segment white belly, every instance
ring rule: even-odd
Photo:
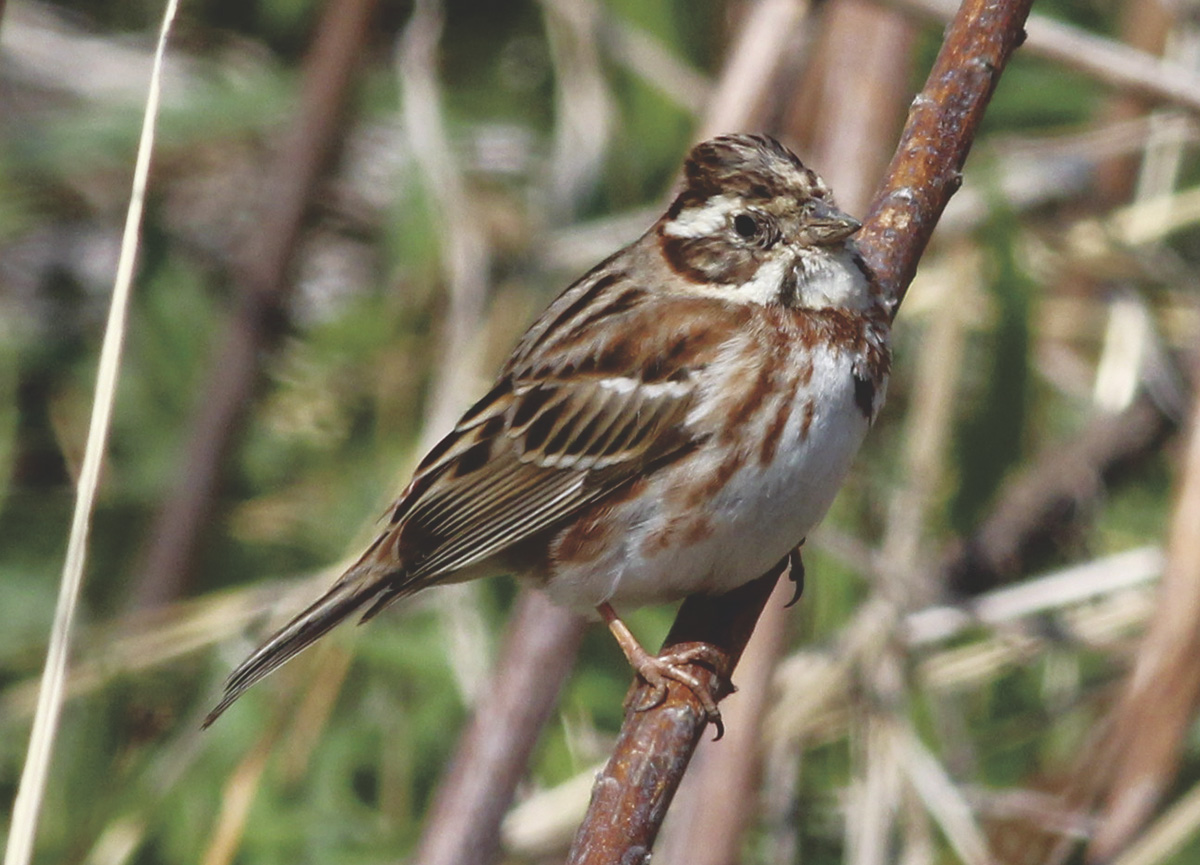
[[[869,425],[855,401],[851,368],[847,359],[827,356],[819,362],[805,394],[814,404],[808,424],[800,404],[793,407],[773,459],[765,464],[754,451],[711,496],[688,507],[681,506],[681,491],[694,490],[718,474],[731,449],[711,442],[678,463],[655,474],[642,494],[618,506],[611,515],[620,539],[594,560],[556,567],[546,588],[557,601],[581,609],[609,600],[619,609],[650,603],[672,601],[694,593],[724,593],[763,574],[790,552],[825,515],[841,484]]]

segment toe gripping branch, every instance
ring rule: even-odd
[[[708,605],[709,615],[700,619],[680,617],[658,655],[652,655],[645,650],[607,602],[597,607],[639,678],[633,685],[625,701],[626,708],[636,712],[645,712],[676,698],[673,691],[685,702],[689,693],[707,721],[716,727],[715,741],[724,736],[724,726],[717,702],[737,690],[730,680],[740,652],[733,656],[719,646],[687,638],[692,630],[703,632],[704,620],[720,611],[720,598],[713,598]],[[790,606],[798,600],[803,590],[804,571],[798,547],[765,576],[731,594],[739,593],[760,584],[771,587],[785,571],[796,586]]]

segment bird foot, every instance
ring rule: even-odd
[[[703,684],[687,667],[698,664],[708,667],[719,674],[725,662],[725,655],[713,646],[702,643],[684,643],[658,655],[651,655],[643,650],[640,658],[630,658],[630,662],[641,679],[650,686],[649,692],[641,691],[641,698],[633,700],[640,688],[630,693],[633,711],[645,711],[659,705],[667,698],[667,681],[676,681],[689,689],[699,702],[707,720],[716,727],[715,741],[724,736],[724,727],[715,692],[718,686]]]
[[[634,670],[649,687],[648,692],[634,687],[626,702],[626,707],[638,712],[646,711],[662,704],[667,696],[668,681],[678,682],[690,690],[700,704],[707,721],[716,727],[715,741],[724,736],[724,726],[717,703],[720,678],[728,665],[727,656],[716,647],[705,643],[680,643],[657,655],[652,655],[644,649],[607,603],[598,608]],[[719,677],[709,685],[703,682],[687,667],[700,664],[709,668]]]

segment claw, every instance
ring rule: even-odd
[[[643,712],[655,708],[663,703],[667,696],[667,688],[665,682],[659,682],[651,687],[648,692],[641,689],[634,689],[630,695],[630,699],[635,694],[641,694],[640,699],[631,707],[637,712]]]
[[[804,591],[805,571],[801,555],[801,549],[805,540],[801,540],[800,544],[788,555],[785,566],[788,572],[788,577],[795,585],[793,598],[785,605],[785,609],[794,606],[800,599]]]

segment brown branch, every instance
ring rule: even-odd
[[[746,829],[755,823],[758,813],[758,791],[763,771],[763,721],[773,693],[772,681],[780,657],[785,653],[789,611],[786,606],[795,591],[785,580],[777,583],[739,663],[738,693],[721,708],[729,732],[719,741],[700,741],[689,772],[674,801],[671,814],[654,855],[665,862],[684,862],[690,865],[725,865],[739,861]]]
[[[1200,400],[1195,401],[1188,425],[1187,441],[1176,482],[1177,492],[1167,536],[1166,562],[1154,611],[1119,700],[1108,721],[1110,731],[1103,744],[1097,780],[1104,800],[1086,858],[1089,863],[1110,862],[1138,837],[1180,771],[1181,754],[1200,701],[1200,668],[1194,663],[1200,648],[1200,537],[1195,529],[1200,523]]]
[[[285,306],[292,286],[288,271],[314,190],[335,155],[344,131],[343,118],[349,101],[352,80],[362,58],[377,0],[332,0],[326,6],[306,66],[298,116],[273,165],[273,174],[264,185],[266,209],[242,251],[236,273],[240,293],[222,346],[211,356],[211,373],[197,409],[176,490],[164,504],[153,525],[133,596],[133,605],[145,608],[161,605],[182,593],[193,567],[200,536],[212,510],[218,490],[222,464],[242,425],[261,367],[261,357],[281,338]]]
[[[968,535],[951,546],[943,559],[939,583],[958,596],[975,596],[1026,574],[1031,563],[1079,530],[1080,523],[1115,479],[1131,466],[1157,452],[1175,430],[1175,423],[1149,395],[1142,393],[1120,414],[1099,416],[1075,437],[1044,450],[1030,466],[1006,484],[990,513]]]
[[[1043,15],[1033,15],[1027,22],[1028,38],[1026,49],[1029,55],[1043,58],[1086,75],[1095,80],[1154,105],[1173,105],[1193,113],[1200,111],[1200,77],[1189,65],[1160,58],[1149,52],[1122,42],[1095,34]],[[900,6],[936,20],[948,20],[954,13],[954,3],[947,0],[897,0]]]
[[[961,181],[961,169],[994,87],[1013,50],[1020,43],[1031,0],[966,0],[949,28],[924,90],[914,101],[904,135],[860,236],[860,248],[883,290],[897,309],[941,212]],[[669,803],[706,723],[696,698],[686,689],[671,686],[663,704],[644,712],[628,712],[613,754],[594,787],[592,802],[567,859],[571,863],[646,862]],[[769,574],[724,597],[687,599],[665,645],[699,641],[713,645],[725,653],[732,671],[779,574]],[[705,683],[713,681],[715,674],[705,672]]]
[[[961,184],[961,170],[990,97],[1009,56],[1022,40],[1031,0],[972,0],[963,4],[949,27],[946,38],[922,92],[913,101],[906,130],[858,238],[863,255],[885,293],[893,299],[894,312],[902,302],[923,251],[948,200]]]
[[[543,594],[527,590],[520,595],[488,690],[460,739],[452,765],[441,782],[429,812],[414,862],[418,865],[486,865],[497,859],[501,823],[541,730],[557,701],[559,690],[570,671],[585,628],[585,620],[552,604]]]
[[[643,711],[628,709],[614,752],[596,782],[588,811],[577,833],[567,860],[572,865],[646,862],[662,821],[694,750],[708,722],[704,710],[691,690],[671,681],[665,701],[654,709]],[[734,669],[781,572],[777,570],[721,597],[692,596],[685,601],[663,647],[701,641],[719,647],[728,657],[728,670]],[[703,687],[712,687],[719,693],[729,690],[729,676],[698,667],[693,670]],[[631,707],[649,695],[648,685],[636,686],[628,701]]]

